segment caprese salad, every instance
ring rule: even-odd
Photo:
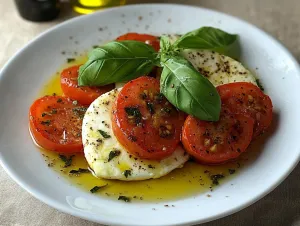
[[[164,35],[159,37],[146,34],[129,33],[91,51],[87,62],[83,65],[73,66],[62,71],[60,80],[63,96],[52,95],[39,98],[30,106],[29,119],[30,131],[36,143],[44,149],[65,154],[83,152],[92,172],[96,177],[128,181],[149,179],[162,177],[177,168],[182,167],[191,157],[199,163],[211,165],[220,164],[237,159],[246,150],[252,140],[264,133],[272,122],[272,101],[258,85],[256,77],[239,62],[228,56],[229,50],[237,40],[237,36],[212,27],[203,27],[194,31],[181,35]]]

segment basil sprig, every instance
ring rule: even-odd
[[[190,62],[179,56],[162,56],[161,64],[163,65],[163,69],[160,80],[160,87],[161,91],[168,100],[175,106],[179,109],[200,119],[210,121],[217,121],[219,118],[221,106],[221,102],[220,97],[216,89],[208,79],[201,75],[199,73],[191,64]]]
[[[160,82],[161,86],[161,91],[168,100],[177,108],[202,120],[215,121],[219,119],[221,104],[219,95],[215,87],[193,67],[191,63],[184,59],[179,53],[185,49],[208,49],[223,52],[236,41],[237,35],[229,34],[219,29],[208,27],[203,27],[194,31],[188,33],[182,36],[172,44],[168,36],[162,36],[160,40],[161,51],[157,54],[152,47],[142,42],[134,41],[113,41],[101,47],[95,48],[89,55],[88,61],[80,67],[79,71],[78,84],[81,86],[101,86],[118,82],[126,82],[138,77],[149,73],[155,65],[163,68]]]
[[[103,46],[93,49],[89,55],[88,61],[80,67],[79,71],[78,84],[81,86],[101,86],[118,82],[127,82],[139,76],[150,72],[155,64],[156,51],[152,47],[144,43],[136,41],[120,41],[122,42],[112,41]]]

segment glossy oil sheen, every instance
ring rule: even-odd
[[[229,169],[234,169],[236,174],[241,166],[241,161],[229,163],[219,166],[206,166],[190,161],[185,164],[183,168],[177,169],[162,178],[142,181],[130,182],[125,182],[114,180],[107,180],[94,177],[91,173],[86,173],[78,175],[72,175],[68,173],[72,170],[77,170],[80,168],[88,169],[88,165],[83,154],[77,154],[73,157],[73,161],[70,167],[64,168],[64,164],[60,159],[57,153],[44,150],[42,150],[42,153],[45,158],[46,163],[62,176],[73,184],[89,192],[94,186],[99,186],[108,185],[98,191],[97,194],[117,199],[119,195],[127,196],[136,201],[158,201],[179,199],[181,198],[193,196],[205,192],[210,192],[214,189],[216,185],[212,185],[211,175],[220,174],[224,175],[226,177],[220,180],[220,185],[225,180],[233,176],[229,173]],[[40,95],[51,95],[55,93],[58,95],[62,95],[62,91],[60,85],[60,72],[65,68],[75,65],[84,63],[86,61],[86,57],[81,57],[75,61],[64,65],[61,70],[56,73],[43,88]]]
[[[169,4],[141,4],[115,8],[72,19],[57,26],[35,39],[12,57],[0,72],[0,88],[1,104],[0,127],[0,164],[11,177],[22,187],[38,199],[58,210],[78,217],[105,225],[123,225],[133,226],[150,225],[154,226],[169,225],[196,225],[220,218],[236,212],[256,202],[275,188],[284,180],[297,164],[300,158],[299,138],[295,135],[300,134],[300,128],[296,120],[300,114],[300,104],[298,100],[300,95],[300,71],[299,64],[283,46],[264,32],[249,24],[233,17],[207,9],[181,5]],[[37,93],[48,80],[54,69],[59,68],[66,59],[70,50],[81,53],[105,40],[110,40],[129,31],[154,34],[182,34],[203,26],[213,26],[233,34],[238,34],[242,49],[241,60],[249,69],[257,69],[257,75],[265,89],[265,93],[271,97],[274,108],[274,115],[272,125],[268,133],[253,143],[252,147],[247,150],[251,154],[256,152],[255,159],[240,170],[234,177],[220,185],[211,193],[211,197],[207,197],[206,193],[192,194],[183,199],[167,202],[125,203],[108,199],[101,195],[96,196],[76,187],[70,189],[71,180],[67,180],[47,167],[36,147],[32,144],[28,130],[28,109],[30,105],[37,97]],[[165,204],[174,204],[175,208],[166,208]],[[66,51],[66,55],[61,55],[62,51]]]

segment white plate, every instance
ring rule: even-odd
[[[51,206],[64,212],[89,220],[106,224],[131,225],[181,225],[194,224],[208,221],[228,215],[242,209],[261,198],[277,186],[288,175],[298,162],[300,154],[300,145],[299,141],[300,127],[297,122],[300,114],[300,77],[299,65],[283,46],[264,32],[249,24],[231,16],[205,9],[179,5],[149,4],[147,5],[132,5],[111,9],[91,15],[79,17],[68,21],[42,34],[17,53],[6,65],[1,72],[0,89],[1,103],[0,126],[1,164],[10,176],[25,189],[37,198]],[[272,134],[265,142],[260,154],[255,161],[241,171],[236,177],[220,186],[213,193],[213,197],[207,198],[204,194],[168,203],[176,208],[165,208],[163,203],[154,204],[146,203],[141,204],[125,203],[96,197],[69,184],[48,168],[33,144],[28,132],[28,109],[43,85],[49,78],[66,60],[66,56],[62,55],[62,51],[83,52],[102,41],[112,39],[122,33],[133,31],[157,34],[168,33],[183,33],[202,26],[212,26],[221,28],[228,32],[239,34],[242,51],[241,61],[250,68],[256,72],[264,85],[267,94],[271,96],[274,106],[275,117]]]

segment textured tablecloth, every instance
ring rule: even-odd
[[[128,1],[129,3],[164,2],[169,2],[196,5],[214,9],[239,17],[256,25],[277,38],[292,52],[300,63],[300,0],[215,0],[149,1]],[[249,207],[231,216],[205,224],[205,226],[251,226],[253,225],[258,226],[262,225],[273,226],[300,226],[300,163],[290,176],[278,187],[271,193],[261,200]],[[44,204],[30,195],[15,183],[0,166],[0,226],[37,226],[42,225],[57,226],[61,225],[66,226],[82,226],[80,225],[92,226],[101,225],[90,222],[62,213]],[[19,17],[16,11],[12,0],[0,0],[0,68],[19,49],[41,32],[68,18],[77,16],[69,10],[67,6],[63,9],[61,16],[55,21],[44,23],[34,23],[25,21]]]

